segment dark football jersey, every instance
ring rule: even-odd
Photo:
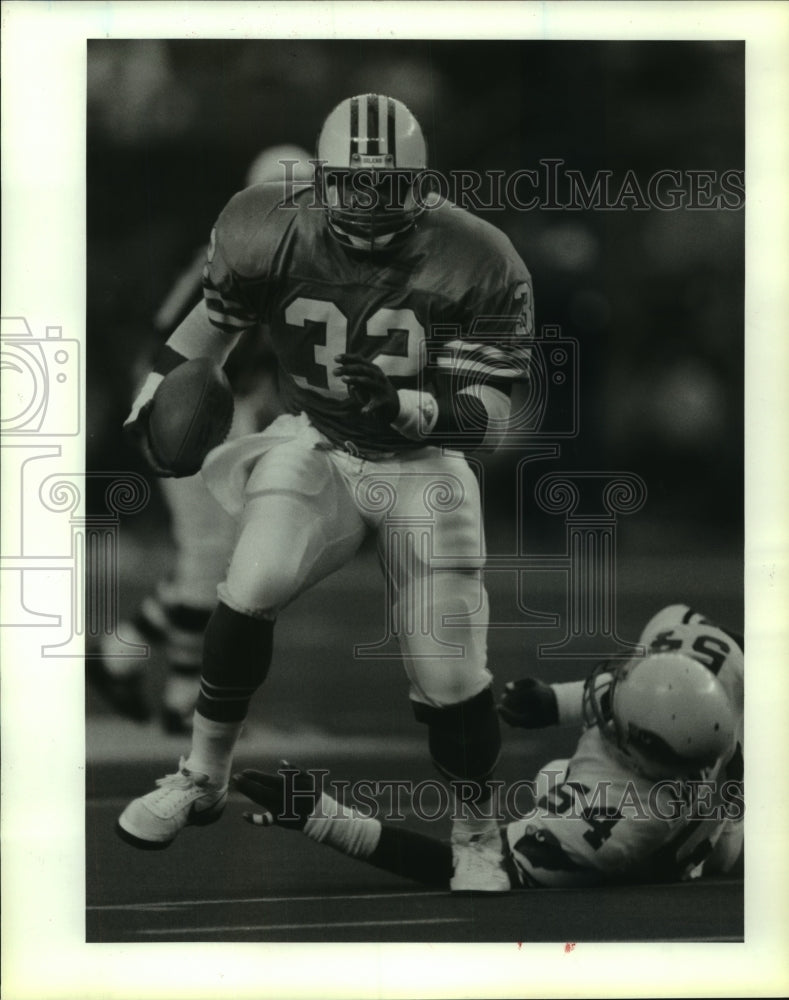
[[[396,387],[434,391],[440,379],[452,379],[456,388],[475,383],[499,384],[526,377],[534,322],[529,272],[506,236],[493,226],[449,204],[426,210],[409,236],[386,250],[356,251],[340,244],[331,234],[311,186],[284,197],[281,185],[261,185],[238,193],[221,213],[212,235],[204,277],[205,299],[212,322],[219,333],[230,336],[258,323],[266,324],[278,362],[282,403],[292,412],[304,411],[316,427],[334,442],[349,443],[365,451],[403,451],[421,444],[362,414],[341,379],[333,374],[338,354],[356,353],[378,364]]]
[[[223,367],[235,394],[244,397],[258,388],[263,374],[272,372],[275,365],[266,329],[257,325],[245,332]],[[169,336],[203,298],[203,274],[205,267],[207,247],[203,246],[185,269],[179,274],[165,299],[155,314],[153,324],[156,330],[165,337]]]

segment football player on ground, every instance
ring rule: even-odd
[[[673,881],[730,871],[741,854],[743,839],[742,767],[743,715],[743,639],[719,628],[685,605],[672,605],[655,614],[640,637],[647,654],[616,666],[601,663],[584,682],[549,685],[530,677],[508,684],[498,710],[509,724],[531,729],[553,724],[583,723],[583,731],[572,758],[546,763],[534,781],[536,805],[532,812],[502,826],[499,855],[501,876],[491,880],[488,889],[581,886],[617,881]],[[452,853],[447,843],[361,813],[336,801],[316,787],[309,774],[288,768],[274,774],[248,770],[234,777],[234,785],[266,811],[244,815],[251,824],[299,829],[308,837],[375,866],[430,885],[447,888],[452,875]]]
[[[237,535],[236,523],[209,492],[201,475],[159,480],[169,514],[174,553],[172,572],[147,594],[129,618],[119,623],[117,632],[127,643],[162,645],[166,662],[166,675],[162,693],[161,722],[166,733],[177,734],[189,733],[200,684],[203,635],[215,606],[217,585],[223,580]],[[251,330],[235,350],[226,371],[235,395],[234,420],[229,437],[238,437],[267,426],[280,411],[276,391],[276,364],[266,337],[258,330]],[[114,634],[100,638],[101,658],[88,659],[85,676],[93,688],[120,714],[139,722],[148,721],[152,713],[147,693],[148,657],[120,656]],[[267,183],[308,183],[313,178],[309,152],[295,145],[284,144],[265,148],[250,165],[245,180],[246,187]],[[179,276],[154,317],[154,328],[163,343],[202,299],[202,280],[206,251],[205,246]]]
[[[188,358],[204,356],[223,364],[242,333],[263,322],[278,360],[279,392],[286,412],[266,430],[218,447],[208,457],[202,473],[222,506],[240,520],[240,535],[205,634],[201,688],[194,717],[191,751],[154,791],[130,803],[118,820],[120,836],[139,848],[165,847],[187,825],[216,821],[225,807],[234,750],[252,698],[269,670],[276,618],[298,595],[351,560],[368,534],[375,534],[389,586],[391,629],[400,642],[415,718],[427,727],[429,752],[439,770],[465,798],[486,801],[500,748],[499,724],[486,661],[487,598],[479,570],[485,552],[479,486],[462,452],[441,447],[449,441],[465,450],[495,448],[507,423],[512,382],[526,376],[533,333],[531,277],[509,240],[497,228],[426,192],[427,149],[420,125],[406,106],[392,98],[368,93],[342,101],[326,119],[317,144],[315,187],[286,196],[262,186],[242,192],[229,202],[213,230],[204,276],[204,300],[170,338],[126,422],[151,460],[145,425],[155,389],[168,372]],[[453,827],[454,888],[472,888],[500,877],[497,824],[469,810]],[[428,521],[430,550],[419,542]]]

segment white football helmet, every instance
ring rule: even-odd
[[[393,98],[375,94],[364,94],[344,100],[327,116],[317,141],[315,176],[317,195],[326,212],[331,232],[346,245],[373,250],[388,246],[395,237],[410,230],[425,207],[419,196],[419,178],[427,166],[427,144],[418,121],[403,103]]]
[[[687,777],[700,774],[734,749],[736,722],[726,691],[716,676],[702,663],[687,655],[669,652],[650,655],[612,667],[610,663],[601,663],[587,680],[584,691],[584,718],[587,725],[597,725],[619,758],[642,775],[654,779]]]

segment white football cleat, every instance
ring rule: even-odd
[[[228,792],[227,786],[218,787],[210,783],[207,775],[190,771],[185,765],[185,758],[180,759],[178,772],[157,780],[157,789],[132,801],[121,814],[116,825],[116,831],[122,839],[134,846],[143,849],[162,849],[167,847],[184,827],[190,825],[209,825],[220,818],[226,804]]]
[[[502,845],[500,831],[496,828],[477,833],[465,831],[453,831],[452,845],[454,872],[450,882],[451,891],[504,892],[511,889],[510,879],[503,867]]]

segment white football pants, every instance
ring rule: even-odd
[[[492,682],[486,666],[487,598],[480,572],[485,550],[478,483],[462,455],[428,447],[387,459],[367,460],[335,448],[304,419],[284,415],[260,435],[227,447],[203,469],[209,483],[218,482],[217,496],[228,482],[239,482],[239,463],[247,469],[239,534],[225,582],[218,589],[220,600],[238,612],[272,619],[298,595],[350,561],[369,532],[374,532],[387,583],[388,631],[397,637],[410,681],[412,699],[437,707],[456,704],[478,694]]]

